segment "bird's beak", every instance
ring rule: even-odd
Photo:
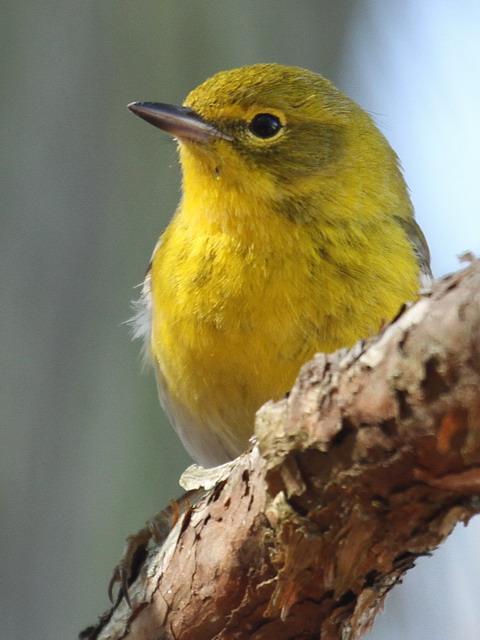
[[[188,140],[201,143],[206,143],[215,138],[221,138],[232,141],[232,137],[213,126],[204,122],[196,112],[189,108],[170,105],[161,103],[145,102],[136,102],[128,105],[128,108],[135,114],[155,126],[181,140]]]

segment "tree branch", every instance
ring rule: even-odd
[[[446,538],[458,521],[466,522],[480,510],[480,262],[475,262],[464,270],[437,282],[432,291],[407,310],[379,336],[348,351],[319,356],[304,366],[288,398],[263,406],[257,416],[255,445],[239,459],[226,480],[221,482],[176,524],[163,548],[152,549],[129,593],[132,609],[123,600],[91,633],[90,638],[217,640],[320,638],[330,640],[359,638],[371,625],[386,595],[420,555],[428,554]]]

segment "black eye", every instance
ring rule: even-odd
[[[282,127],[282,124],[277,116],[267,113],[260,113],[255,116],[250,123],[249,128],[252,133],[257,137],[265,139],[273,137]]]

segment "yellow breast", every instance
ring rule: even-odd
[[[183,208],[178,214],[163,237],[152,262],[152,350],[158,373],[162,400],[187,449],[204,464],[216,464],[238,455],[245,447],[252,432],[255,411],[269,399],[279,399],[291,386],[301,365],[319,351],[328,352],[375,332],[383,320],[391,318],[403,301],[412,297],[418,287],[418,270],[412,248],[399,228],[392,223],[385,240],[372,252],[372,243],[376,242],[374,226],[360,233],[337,226],[322,230],[313,222],[298,223],[271,211],[256,212],[248,225],[244,217],[241,225],[223,224],[211,224],[214,214],[205,219]]]

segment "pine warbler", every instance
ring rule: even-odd
[[[422,278],[430,278],[428,246],[415,218],[396,155],[365,111],[321,76],[303,69],[272,64],[258,64],[216,74],[189,94],[182,108],[158,103],[132,103],[128,108],[147,121],[177,138],[183,177],[183,194],[178,209],[156,246],[144,283],[142,309],[136,318],[137,333],[145,336],[155,367],[161,401],[190,456],[206,467],[231,460],[243,451],[253,430],[255,412],[264,402],[281,398],[291,386],[301,366],[317,352],[330,352],[371,334],[397,313],[401,304],[415,296]]]

